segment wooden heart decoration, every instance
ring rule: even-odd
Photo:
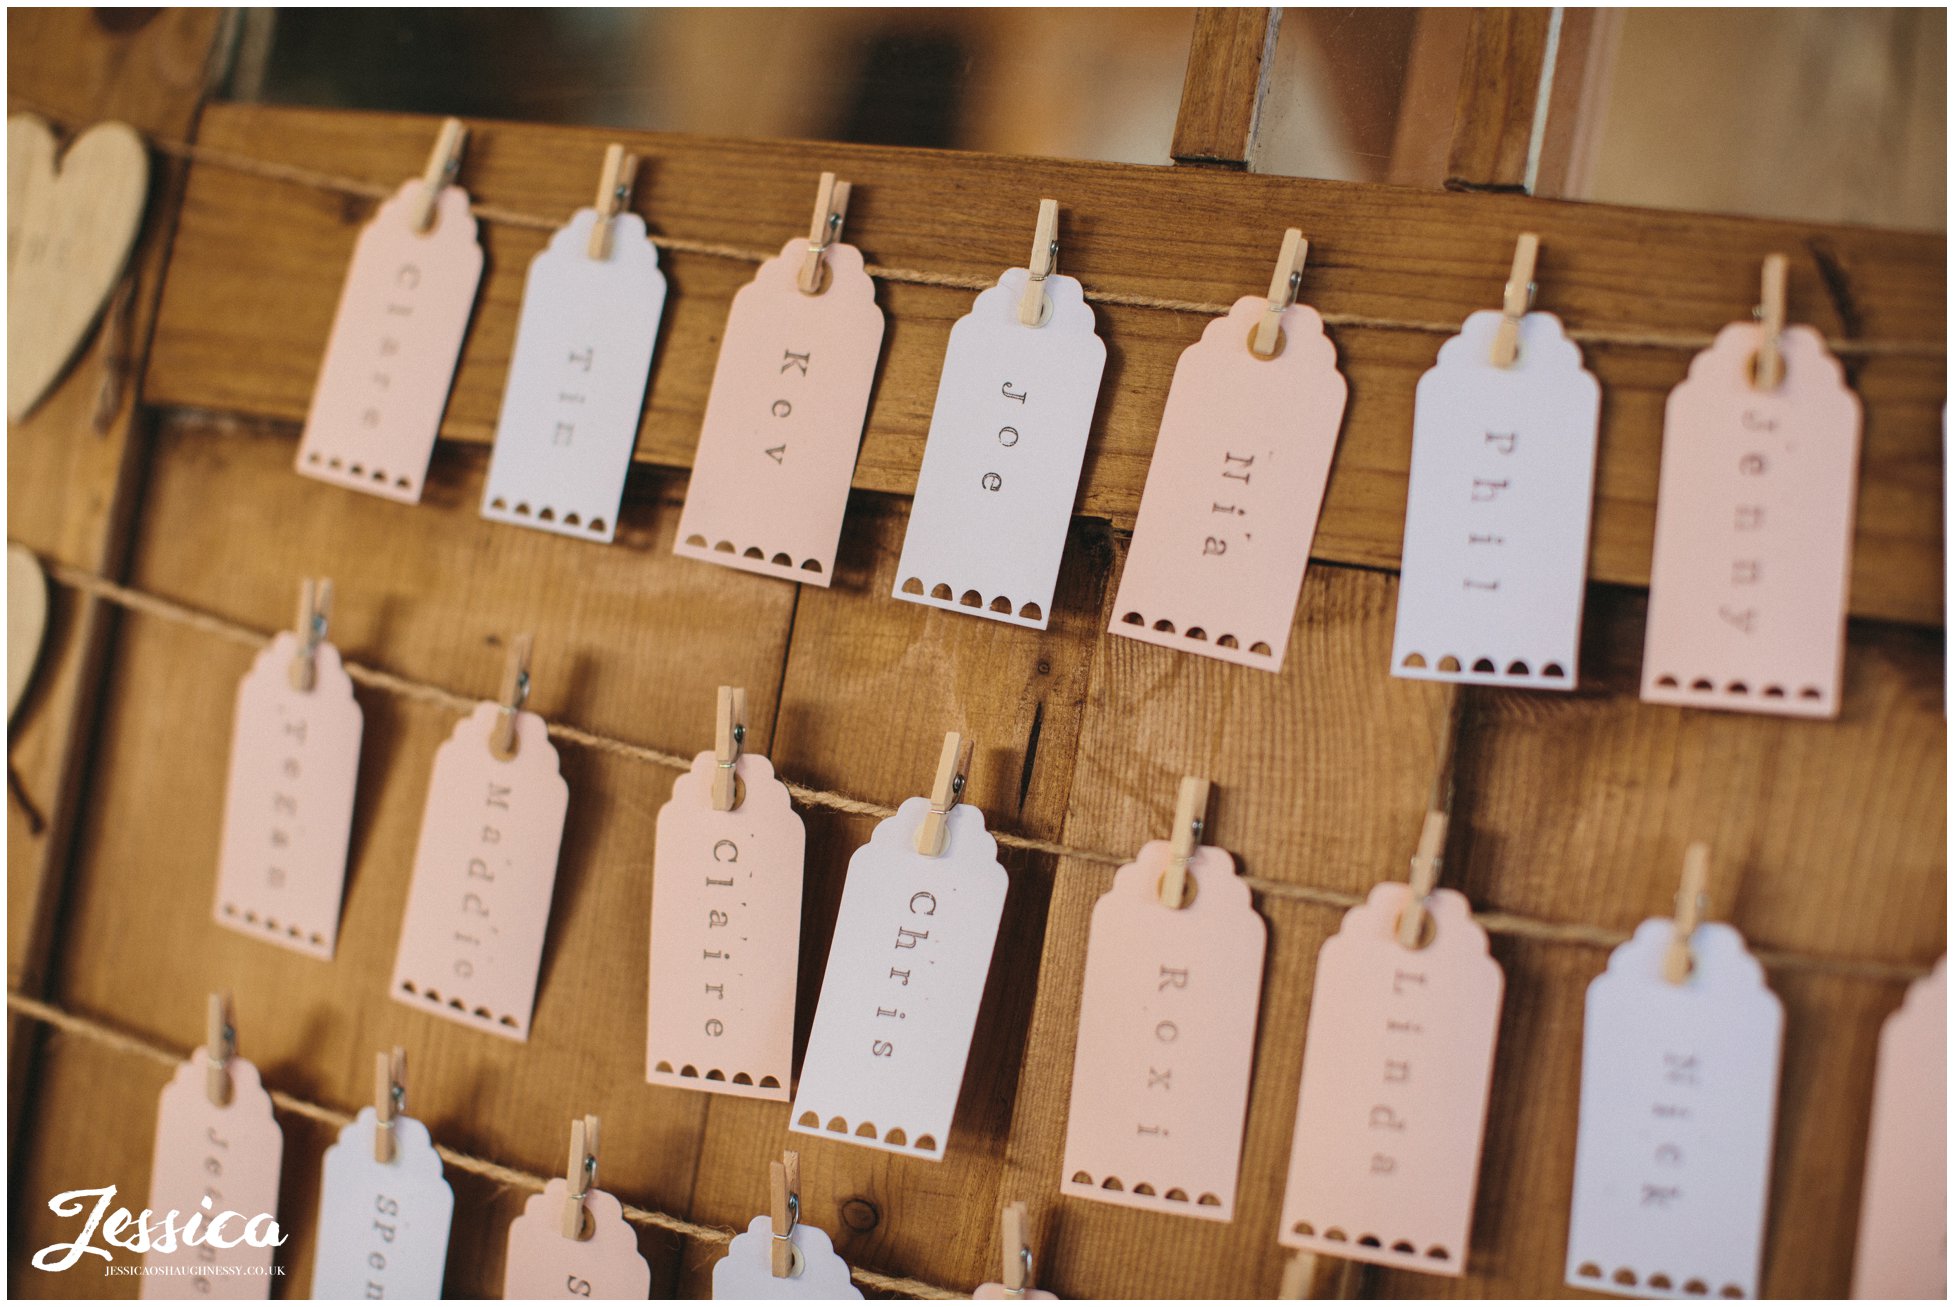
[[[11,419],[22,419],[49,391],[87,339],[123,272],[140,229],[148,186],[149,160],[139,133],[124,123],[101,122],[79,135],[59,159],[55,135],[47,123],[32,115],[13,115],[8,122],[8,406]]]
[[[38,559],[23,546],[15,544],[8,547],[7,592],[7,681],[10,720],[17,709],[31,680],[44,640],[48,616],[48,596],[46,580]]]

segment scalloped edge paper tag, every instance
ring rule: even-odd
[[[1911,983],[1900,1008],[1885,1021],[1880,1040],[1852,1289],[1854,1299],[1945,1299],[1947,1295],[1947,964],[1944,956],[1929,975]]]
[[[528,1299],[585,1299],[647,1300],[650,1287],[650,1265],[639,1251],[635,1231],[624,1220],[620,1201],[607,1191],[592,1187],[585,1196],[587,1239],[565,1238],[560,1225],[568,1195],[567,1182],[559,1176],[527,1199],[522,1213],[510,1224],[506,1250],[503,1298],[512,1301]]]
[[[1057,1295],[1048,1291],[1031,1289],[1014,1292],[1008,1289],[1001,1282],[987,1282],[976,1289],[971,1296],[973,1300],[1015,1299],[1056,1300]]]
[[[453,1194],[425,1124],[399,1113],[393,1120],[394,1159],[383,1163],[374,1158],[375,1110],[369,1105],[344,1127],[325,1155],[310,1298],[317,1300],[379,1299],[432,1300],[441,1296],[454,1203]]]
[[[711,1283],[713,1300],[861,1300],[865,1296],[853,1283],[850,1267],[835,1253],[830,1237],[821,1229],[797,1222],[787,1237],[799,1255],[800,1267],[787,1278],[775,1278],[771,1272],[772,1224],[769,1214],[753,1217],[745,1231],[734,1236],[725,1254],[713,1267]]]

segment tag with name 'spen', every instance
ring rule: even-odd
[[[1069,1196],[1221,1221],[1232,1220],[1253,1058],[1267,931],[1227,851],[1200,845],[1186,869],[1193,897],[1177,910],[1160,902],[1160,885],[1173,854],[1169,841],[1152,841],[1122,868],[1092,911],[1064,1152],[1062,1192]]]
[[[649,1298],[650,1266],[638,1249],[635,1231],[624,1221],[620,1201],[606,1191],[592,1187],[585,1194],[584,1238],[572,1240],[562,1233],[564,1207],[569,1191],[564,1178],[551,1179],[542,1192],[531,1196],[509,1230],[502,1298],[507,1300],[575,1298],[637,1300]]]
[[[393,1119],[394,1157],[385,1163],[375,1159],[376,1112],[370,1105],[340,1130],[337,1141],[325,1154],[311,1297],[316,1300],[377,1299],[433,1300],[441,1296],[454,1200],[425,1124],[398,1113]]]
[[[1647,919],[1610,957],[1606,971],[1590,985],[1586,1003],[1579,1122],[1565,1283],[1578,1288],[1649,1298],[1754,1298],[1758,1295],[1778,1089],[1783,1010],[1737,930],[1720,923],[1703,924],[1692,935],[1693,970],[1681,985],[1664,980],[1663,960],[1674,931],[1671,920]]]
[[[1282,314],[1280,347],[1272,359],[1255,355],[1249,340],[1269,304],[1265,298],[1245,296],[1183,352],[1174,374],[1109,629],[1117,635],[1276,672],[1282,665],[1345,407],[1347,387],[1317,312],[1296,304]]]
[[[915,836],[929,810],[929,800],[914,796],[880,824],[851,860],[792,1115],[791,1129],[935,1161],[944,1155],[1009,883],[978,807],[960,803],[949,812],[943,851],[935,858],[916,852]]]
[[[237,1056],[227,1061],[231,1095],[223,1106],[211,1104],[206,1086],[207,1050],[201,1047],[179,1066],[160,1098],[148,1207],[158,1223],[174,1211],[179,1235],[164,1248],[154,1241],[142,1260],[141,1297],[148,1299],[213,1298],[259,1300],[269,1297],[276,1245],[285,1241],[275,1219],[284,1140],[255,1065]],[[194,1245],[180,1237],[192,1217],[198,1219]],[[211,1235],[233,1247],[218,1247],[207,1241]]]
[[[239,688],[235,712],[214,912],[217,923],[322,959],[333,957],[342,903],[363,720],[337,649],[323,640],[315,646],[312,689],[303,691],[292,685],[291,670],[301,646],[297,635],[285,631],[261,650]]]
[[[1428,897],[1425,946],[1407,949],[1397,941],[1399,920],[1411,898],[1408,884],[1377,884],[1364,904],[1349,911],[1318,955],[1279,1241],[1286,1246],[1433,1274],[1461,1276],[1466,1266],[1504,977],[1463,894],[1439,888]]]
[[[720,350],[674,548],[684,556],[824,587],[829,585],[884,332],[884,320],[858,248],[838,241],[828,247],[821,293],[803,294],[796,280],[808,243],[802,239],[789,242],[734,298]]]
[[[528,1038],[569,793],[542,718],[526,711],[518,715],[516,756],[506,761],[492,754],[490,742],[501,708],[483,701],[436,752],[391,989],[397,1000],[520,1042]]]
[[[1755,388],[1750,370],[1763,334],[1756,324],[1734,323],[1722,329],[1711,348],[1698,355],[1667,403],[1640,697],[1646,701],[1823,718],[1838,715],[1861,428],[1861,406],[1819,333],[1807,326],[1787,326],[1781,336],[1784,379],[1774,391]]]
[[[798,1222],[788,1235],[793,1248],[791,1273],[784,1278],[772,1275],[773,1224],[768,1214],[754,1217],[745,1231],[732,1238],[726,1254],[714,1266],[712,1276],[713,1300],[861,1300],[864,1296],[853,1283],[850,1268],[834,1251],[829,1235],[817,1228]]]
[[[484,517],[589,540],[612,541],[638,428],[666,294],[666,282],[640,216],[626,212],[613,217],[608,257],[594,260],[587,251],[597,210],[580,209],[530,264],[481,510]]]
[[[898,569],[894,597],[1038,629],[1046,628],[1106,358],[1105,343],[1095,334],[1095,319],[1076,278],[1052,274],[1043,282],[1050,309],[1041,326],[1026,326],[1017,316],[1028,270],[1009,269],[977,301],[951,332]]]
[[[647,1078],[650,1083],[787,1102],[791,1077],[805,841],[804,825],[766,757],[743,752],[735,765],[740,797],[733,811],[715,811],[710,794],[717,765],[713,751],[698,753],[689,772],[679,777],[657,820],[650,934]]]
[[[1576,686],[1599,421],[1600,388],[1554,314],[1530,313],[1521,318],[1517,355],[1510,367],[1497,367],[1490,358],[1503,315],[1486,310],[1471,315],[1418,383],[1392,669],[1395,676],[1419,679],[1568,690]]]
[[[429,231],[417,233],[411,225],[424,182],[407,181],[383,204],[358,236],[307,417],[296,462],[299,473],[407,503],[418,503],[482,273],[483,257],[468,194],[456,184],[442,187]]]
[[[1901,1007],[1885,1022],[1880,1041],[1852,1293],[1856,1299],[1945,1299],[1947,1295],[1947,977],[1944,957],[1930,975],[1912,983]]]

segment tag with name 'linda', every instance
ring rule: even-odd
[[[1555,315],[1535,312],[1521,317],[1516,359],[1504,369],[1491,361],[1502,314],[1488,310],[1470,315],[1418,383],[1392,669],[1398,677],[1572,691],[1576,684],[1599,420],[1600,387]]]
[[[759,1215],[750,1222],[748,1229],[732,1238],[726,1254],[713,1266],[712,1293],[713,1300],[861,1300],[865,1295],[853,1284],[850,1268],[834,1251],[829,1235],[817,1228],[797,1222],[787,1236],[792,1246],[792,1264],[789,1276],[775,1277],[771,1272],[772,1224],[769,1215]]]
[[[1852,1293],[1856,1299],[1945,1299],[1947,1295],[1947,976],[1944,956],[1931,974],[1912,983],[1899,1010],[1886,1020],[1880,1040]]]
[[[562,1232],[562,1221],[569,1190],[564,1178],[551,1178],[542,1192],[531,1196],[509,1230],[502,1297],[507,1300],[604,1299],[643,1300],[649,1297],[650,1265],[638,1250],[635,1232],[625,1221],[618,1198],[594,1186],[585,1193],[584,1238],[567,1238]]]
[[[370,1105],[340,1130],[337,1141],[325,1154],[311,1297],[316,1300],[379,1299],[433,1300],[441,1296],[454,1200],[425,1124],[397,1113],[392,1126],[394,1157],[385,1163],[375,1159],[376,1112]]]

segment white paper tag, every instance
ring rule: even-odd
[[[592,1187],[584,1196],[586,1238],[574,1239],[563,1236],[561,1223],[568,1192],[566,1181],[561,1177],[550,1180],[543,1191],[527,1199],[522,1213],[510,1226],[506,1253],[503,1298],[513,1301],[527,1299],[594,1299],[645,1300],[650,1288],[650,1266],[637,1248],[636,1234],[623,1218],[621,1204],[611,1193]]]
[[[927,798],[911,797],[852,856],[793,1111],[793,1130],[937,1161],[944,1154],[1009,882],[979,808],[957,804],[948,815],[943,853],[933,858],[916,852],[914,837],[930,807]]]
[[[1778,1087],[1783,1010],[1736,929],[1722,923],[1703,924],[1692,936],[1693,971],[1681,985],[1665,981],[1662,966],[1674,924],[1659,917],[1642,923],[1631,940],[1617,948],[1587,994],[1578,1139],[1565,1282],[1578,1288],[1649,1298],[1757,1297],[1759,1286]]]
[[[1581,352],[1553,314],[1530,313],[1521,318],[1518,357],[1505,369],[1490,362],[1502,314],[1484,310],[1471,315],[1418,383],[1392,671],[1397,677],[1567,690],[1575,688],[1585,589],[1600,399],[1598,381],[1583,368]]]
[[[311,1298],[335,1300],[358,1299],[427,1300],[441,1297],[454,1199],[425,1125],[398,1113],[393,1121],[394,1158],[382,1163],[374,1156],[375,1110],[369,1105],[340,1130],[337,1142],[325,1153]]]
[[[1078,280],[1052,275],[1043,283],[1052,309],[1041,327],[1025,326],[1018,318],[1019,300],[1029,273],[1012,268],[980,296],[951,332],[896,578],[895,597],[1039,629],[1046,628],[1107,353]]]
[[[1947,974],[1944,956],[1931,974],[1911,984],[1901,1008],[1886,1020],[1880,1040],[1852,1292],[1857,1299],[1945,1299],[1947,1295]]]
[[[713,1300],[861,1300],[865,1296],[853,1284],[849,1267],[834,1251],[827,1233],[803,1223],[796,1224],[788,1237],[794,1248],[795,1270],[785,1278],[774,1277],[771,1270],[772,1222],[767,1214],[752,1219],[746,1231],[733,1237],[725,1256],[713,1266],[712,1293]]]
[[[639,424],[667,286],[641,216],[626,212],[614,217],[608,258],[592,260],[587,249],[597,213],[588,208],[579,210],[530,264],[514,350],[500,412],[482,510],[483,517],[590,540],[612,541]]]

